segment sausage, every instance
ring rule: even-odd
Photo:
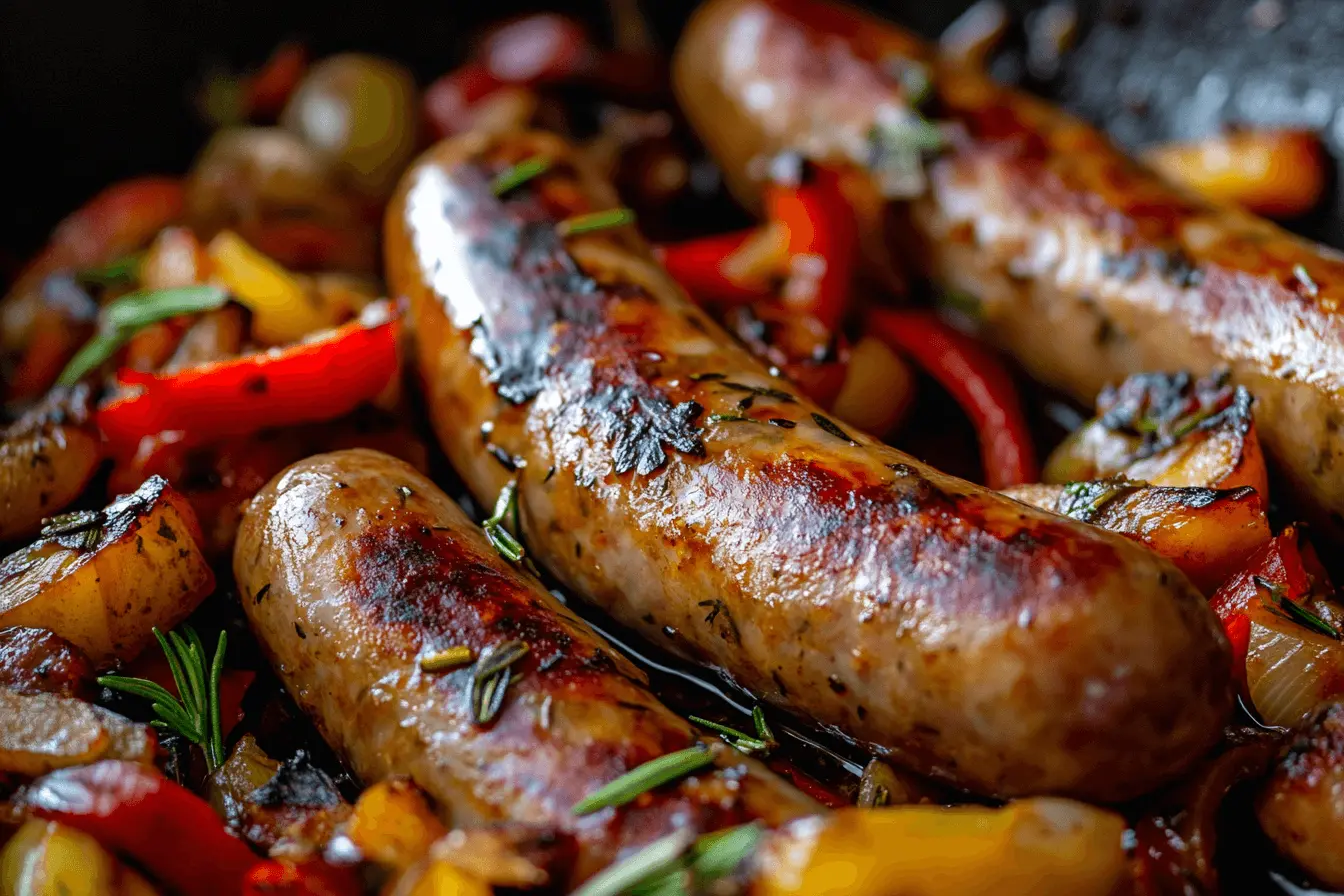
[[[533,579],[510,569],[456,504],[412,466],[376,451],[353,449],[306,458],[277,476],[251,501],[234,548],[234,567],[248,621],[286,688],[328,741],[365,783],[407,775],[435,799],[451,823],[464,826],[506,820],[538,825],[575,839],[571,885],[610,863],[622,851],[682,828],[707,832],[756,818],[773,825],[817,811],[817,804],[738,752],[714,743],[717,768],[652,792],[631,806],[578,817],[571,810],[584,796],[645,761],[698,743],[694,731],[650,694],[646,678]],[[530,649],[508,668],[521,677],[507,685],[497,717],[478,724],[472,685],[474,665],[428,673],[418,661],[450,647],[467,646],[479,657],[489,648],[520,641]]]
[[[1234,208],[1211,206],[1130,160],[1093,128],[1033,97],[995,83],[981,72],[933,57],[932,49],[894,26],[844,7],[808,0],[712,0],[699,10],[684,33],[673,64],[678,97],[690,121],[722,166],[731,188],[750,204],[759,194],[755,161],[785,150],[871,168],[886,142],[870,140],[878,120],[900,120],[908,105],[898,84],[902,70],[927,73],[933,96],[927,114],[955,130],[944,153],[926,167],[927,189],[910,201],[885,206],[886,252],[948,289],[977,297],[984,334],[1012,353],[1037,378],[1089,403],[1104,385],[1147,370],[1211,371],[1225,367],[1257,397],[1256,419],[1270,454],[1306,511],[1338,541],[1344,536],[1344,370],[1344,257]],[[858,205],[882,207],[881,177],[867,178]]]
[[[623,623],[694,662],[720,670],[746,689],[928,774],[989,795],[1056,793],[1109,801],[1136,795],[1171,777],[1213,742],[1230,705],[1228,647],[1203,599],[1171,564],[1120,537],[1044,512],[940,473],[860,432],[844,429],[730,339],[673,284],[629,226],[561,239],[558,217],[617,205],[613,192],[556,136],[530,133],[501,136],[470,135],[438,145],[409,170],[389,210],[385,231],[389,287],[410,300],[429,413],[445,452],[478,499],[489,504],[509,478],[517,478],[525,544],[567,585]],[[490,178],[535,154],[553,159],[550,171],[497,199]]]

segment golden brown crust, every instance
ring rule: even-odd
[[[1103,385],[1146,370],[1210,371],[1225,366],[1257,397],[1256,418],[1266,445],[1300,499],[1337,535],[1344,535],[1344,474],[1340,430],[1344,423],[1344,257],[1244,213],[1199,201],[1123,155],[1094,129],[1026,94],[996,84],[980,72],[935,59],[928,48],[900,29],[844,7],[807,0],[716,0],[703,6],[684,35],[676,63],[677,90],[688,115],[719,160],[733,188],[750,200],[760,188],[750,175],[752,158],[790,148],[854,160],[847,146],[867,133],[877,109],[906,107],[888,70],[904,60],[928,65],[936,98],[931,114],[961,128],[945,153],[929,167],[930,190],[892,218],[893,251],[946,287],[976,295],[983,303],[985,333],[1015,354],[1034,375],[1089,402]]]
[[[1319,882],[1332,889],[1344,889],[1344,725],[1344,704],[1334,703],[1322,707],[1304,726],[1281,758],[1259,798],[1258,817],[1266,833],[1281,853],[1307,871]]]
[[[696,744],[696,734],[649,692],[645,677],[530,577],[511,569],[458,507],[415,468],[376,451],[354,449],[308,458],[276,477],[251,504],[240,529],[233,563],[250,623],[290,693],[366,784],[395,775],[409,776],[436,800],[452,824],[517,820],[575,838],[574,883],[615,859],[620,851],[683,827],[705,832],[756,819],[773,824],[814,811],[816,804],[737,752],[715,744],[719,768],[651,793],[625,808],[576,817],[571,810],[582,797],[649,759]],[[521,677],[509,684],[497,718],[480,724],[473,710],[471,665],[433,673],[421,670],[420,659],[451,647],[466,646],[476,655],[509,641],[523,641],[530,649],[509,668]]]
[[[390,285],[411,300],[431,417],[447,453],[480,500],[490,502],[508,477],[519,476],[523,524],[529,548],[568,584],[623,622],[690,658],[724,670],[745,687],[943,778],[992,794],[1057,792],[1112,800],[1137,794],[1176,773],[1210,743],[1230,705],[1225,641],[1199,595],[1173,567],[1123,539],[1038,511],[935,471],[859,432],[848,432],[763,368],[684,298],[628,229],[557,242],[546,190],[580,197],[597,210],[615,204],[609,187],[594,180],[555,137],[528,134],[442,143],[410,170],[388,214],[387,247]],[[485,187],[491,174],[543,147],[558,160],[545,185],[521,189],[500,202]]]

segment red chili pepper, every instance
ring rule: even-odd
[[[799,769],[792,761],[781,758],[771,759],[769,764],[772,770],[788,777],[794,786],[828,808],[843,808],[851,805],[851,800]]]
[[[783,297],[785,302],[811,314],[833,331],[839,326],[847,309],[852,282],[858,261],[859,244],[857,219],[853,207],[842,191],[839,171],[818,165],[812,169],[810,179],[797,187],[774,185],[767,188],[764,199],[768,218],[783,224],[788,229],[791,272]]]
[[[728,277],[723,270],[723,263],[758,232],[754,229],[705,237],[684,242],[656,247],[655,254],[671,277],[676,281],[697,301],[732,305],[745,304],[768,299],[770,295],[767,291],[758,287],[742,284]]]
[[[307,70],[309,59],[308,48],[300,43],[285,43],[277,47],[263,67],[244,80],[244,102],[249,115],[270,118],[278,117],[289,97]]]
[[[275,860],[257,862],[248,873],[243,883],[242,896],[333,896],[358,896],[364,891],[357,872],[353,866],[335,866],[320,860],[307,861],[296,864]]]
[[[1038,480],[1038,473],[1031,436],[1010,373],[994,354],[980,343],[947,325],[931,312],[910,310],[874,309],[867,316],[868,328],[898,351],[912,358],[949,392],[970,417],[978,434],[987,484],[996,489]]]
[[[103,760],[89,765],[57,770],[36,781],[23,798],[37,816],[67,824],[87,833],[114,852],[127,857],[175,891],[210,896],[238,896],[247,873],[258,860],[248,847],[227,832],[212,808],[204,800],[152,769],[136,763],[117,760]]]
[[[173,429],[183,432],[182,445],[193,446],[246,435],[268,428],[335,419],[377,396],[398,373],[397,341],[399,328],[396,316],[377,323],[351,322],[314,341],[295,344],[284,349],[192,367],[167,375],[122,370],[118,376],[124,385],[141,385],[141,392],[115,400],[97,411],[96,418],[114,456],[128,457],[137,450],[142,437]]]

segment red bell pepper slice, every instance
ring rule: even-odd
[[[37,816],[72,826],[93,836],[101,845],[129,859],[177,892],[216,896],[238,896],[246,876],[258,859],[244,843],[230,835],[207,802],[159,773],[138,763],[105,759],[89,765],[57,770],[36,781],[23,798]]]
[[[357,870],[351,866],[338,866],[319,860],[294,863],[278,860],[265,860],[256,864],[248,873],[243,885],[242,896],[358,896],[364,892]]]
[[[278,117],[291,94],[306,73],[309,62],[309,53],[305,44],[290,42],[279,45],[261,69],[243,80],[244,101],[248,115],[269,118]]]
[[[1246,682],[1246,666],[1252,614],[1267,594],[1257,579],[1283,589],[1283,599],[1301,603],[1312,595],[1313,581],[1326,575],[1308,546],[1303,545],[1297,527],[1289,526],[1273,538],[1250,558],[1245,569],[1231,577],[1219,587],[1210,600],[1210,606],[1222,622],[1233,650],[1233,674],[1245,689]]]
[[[833,331],[839,326],[847,309],[852,283],[859,259],[858,223],[853,207],[842,191],[840,172],[829,167],[813,166],[809,180],[796,187],[775,184],[767,188],[764,198],[768,218],[783,224],[788,230],[792,274],[783,296],[785,302],[811,314]]]
[[[1033,444],[1020,400],[1008,370],[992,352],[975,340],[947,325],[932,312],[913,310],[875,309],[867,317],[869,330],[900,352],[912,358],[949,392],[970,417],[977,432],[987,484],[996,489],[1038,480],[1038,471]]]
[[[770,293],[761,288],[740,283],[727,276],[723,269],[724,263],[757,233],[755,229],[710,236],[655,248],[655,254],[669,275],[698,302],[731,305],[747,304],[770,299]]]
[[[394,316],[375,322],[353,321],[313,340],[254,355],[206,364],[165,375],[122,370],[118,376],[123,385],[142,386],[138,393],[117,399],[97,411],[96,419],[115,457],[131,457],[145,436],[172,429],[182,432],[181,444],[191,447],[281,426],[322,421],[340,417],[381,393],[399,371],[397,346],[400,321]]]

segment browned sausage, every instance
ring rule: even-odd
[[[1344,258],[1237,209],[1215,207],[1166,182],[1123,155],[1094,129],[1032,97],[996,84],[982,73],[934,58],[931,49],[898,28],[845,7],[809,0],[712,0],[699,10],[681,39],[674,73],[681,104],[739,195],[751,202],[759,192],[754,161],[784,151],[906,175],[909,158],[898,150],[909,104],[899,83],[911,69],[927,73],[934,94],[926,114],[954,125],[945,152],[927,167],[927,188],[909,202],[888,206],[889,250],[949,288],[980,299],[984,334],[1009,350],[1038,378],[1089,402],[1104,385],[1145,370],[1212,370],[1225,366],[1257,397],[1256,419],[1270,454],[1316,520],[1344,539],[1344,321],[1337,310],[1344,295]],[[907,189],[913,180],[872,177],[861,206],[881,206],[881,183]]]
[[[684,297],[629,227],[562,239],[558,217],[618,204],[609,186],[584,169],[567,143],[547,134],[521,134],[444,142],[411,169],[389,211],[386,230],[389,287],[411,301],[431,417],[447,454],[480,500],[490,503],[508,478],[519,477],[525,542],[567,584],[623,622],[694,661],[719,668],[749,690],[956,784],[993,794],[1061,793],[1101,799],[1132,797],[1176,773],[1212,742],[1229,707],[1228,648],[1203,600],[1174,566],[1117,536],[1040,511],[937,472],[857,431],[848,432],[752,358]],[[490,179],[518,160],[539,154],[554,159],[553,169],[499,200]]]
[[[292,466],[269,483],[247,509],[236,544],[234,566],[249,622],[288,690],[330,743],[368,784],[395,774],[409,776],[436,799],[455,825],[508,820],[534,824],[573,836],[577,847],[571,885],[611,862],[621,851],[681,828],[705,832],[757,818],[773,825],[818,810],[815,803],[743,755],[716,742],[717,768],[652,792],[629,806],[578,817],[571,810],[580,799],[638,764],[697,743],[695,732],[651,695],[644,676],[566,609],[535,580],[508,567],[456,504],[410,465],[378,452],[354,449],[313,457]],[[523,642],[529,650],[508,668],[521,677],[507,685],[496,718],[478,712],[471,664],[439,672],[422,671],[419,660],[453,646],[468,646],[478,657],[509,642]]]

